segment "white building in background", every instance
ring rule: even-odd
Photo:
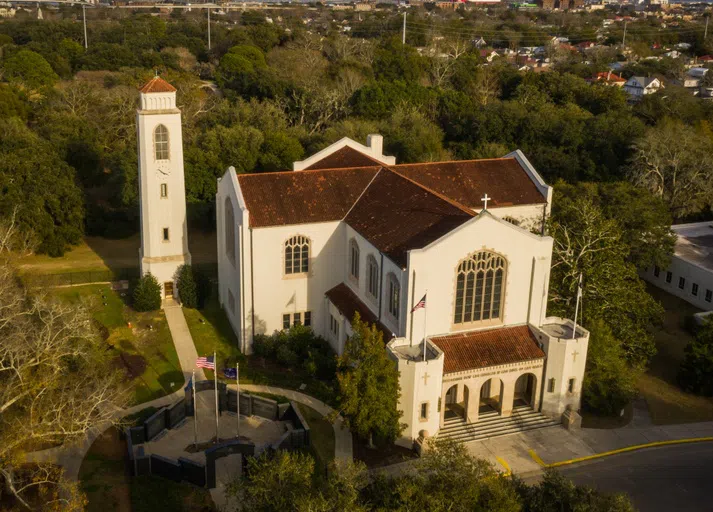
[[[152,273],[163,287],[163,297],[172,297],[174,290],[174,275],[179,265],[192,263],[188,247],[184,172],[183,161],[181,113],[176,106],[176,89],[159,77],[155,77],[140,89],[140,104],[136,117],[138,150],[141,235],[140,262],[141,274]]]
[[[231,167],[219,181],[216,198],[220,301],[238,337],[241,351],[250,354],[254,337],[302,323],[327,339],[338,354],[343,351],[355,312],[383,332],[389,354],[399,368],[402,395],[399,406],[407,427],[400,442],[408,446],[434,435],[464,440],[555,424],[563,417],[572,422],[579,407],[589,333],[568,320],[547,317],[546,310],[553,240],[544,234],[553,192],[519,150],[499,159],[397,165],[394,158],[383,154],[383,137],[371,134],[365,146],[346,137],[284,172],[238,175]],[[412,310],[425,295],[426,307]]]
[[[623,86],[624,90],[629,94],[631,100],[639,100],[645,95],[652,94],[665,87],[658,78],[650,77],[632,76]]]
[[[651,267],[642,274],[643,278],[658,287],[676,296],[705,311],[713,310],[713,221],[676,225],[671,228],[677,235],[674,253],[668,268]]]

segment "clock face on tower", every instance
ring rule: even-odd
[[[157,167],[156,173],[158,177],[165,177],[169,175],[170,173],[170,166],[165,164],[159,164]]]

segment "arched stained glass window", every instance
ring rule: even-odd
[[[489,322],[501,319],[503,311],[503,295],[507,263],[504,257],[491,251],[479,251],[460,261],[457,270],[454,315],[454,324],[466,324],[478,322]]]
[[[301,235],[297,235],[292,237],[285,242],[285,247],[284,252],[285,274],[309,273],[310,242],[307,237]]]

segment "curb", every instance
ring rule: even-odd
[[[688,438],[673,440],[659,441],[626,447],[577,458],[550,463],[545,463],[537,454],[534,450],[527,450],[534,461],[543,468],[553,468],[577,463],[606,457],[609,456],[648,448],[681,444],[685,444],[703,442],[713,442],[713,437],[702,437],[698,438]]]

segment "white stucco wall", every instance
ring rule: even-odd
[[[141,230],[141,273],[150,272],[155,275],[160,283],[172,281],[176,270],[180,265],[191,261],[188,247],[185,190],[182,141],[181,112],[175,106],[175,92],[169,93],[141,94],[141,103],[144,108],[136,111],[139,175],[140,208]],[[161,124],[167,128],[169,136],[169,160],[155,161],[153,136],[155,128]],[[162,198],[160,187],[162,183],[167,185],[167,197]],[[163,228],[169,228],[169,241],[163,241]]]
[[[655,276],[655,267],[652,266],[640,274],[642,278],[667,292],[676,296],[705,311],[713,310],[713,272],[705,268],[683,259],[674,255],[668,268],[659,268],[659,276]],[[693,295],[693,284],[698,284],[698,295]],[[679,286],[679,280],[682,276],[685,280],[683,290]],[[666,279],[667,272],[671,272],[671,282],[667,284]],[[711,291],[711,301],[706,301],[706,291]]]
[[[412,307],[411,296],[417,302],[428,290],[427,307],[414,313],[413,342],[422,340],[424,335],[423,316],[427,314],[426,327],[427,335],[437,335],[454,331],[531,323],[538,326],[545,313],[552,247],[552,238],[534,235],[523,229],[484,213],[456,229],[424,249],[411,251],[409,258],[409,303],[407,311]],[[452,325],[453,317],[457,269],[460,261],[472,253],[486,248],[504,256],[507,262],[503,316],[503,323]],[[411,293],[415,282],[415,294]],[[409,327],[407,338],[412,334]]]

